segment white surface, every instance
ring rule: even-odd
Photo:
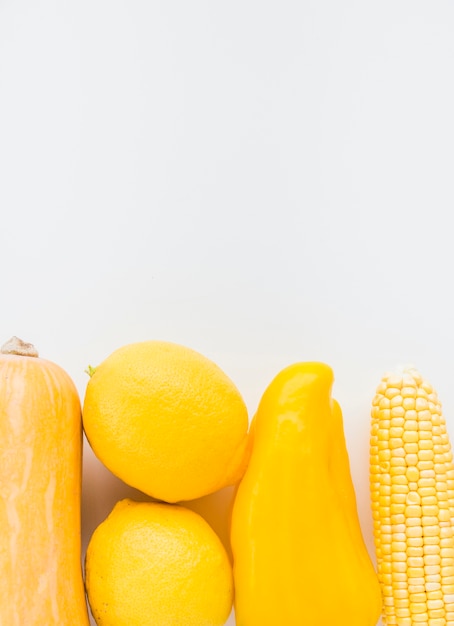
[[[382,372],[400,363],[414,363],[438,389],[450,427],[454,432],[452,229],[454,150],[454,4],[450,2],[251,2],[165,2],[86,0],[72,3],[0,0],[0,204],[2,217],[0,330],[5,340],[13,333],[35,343],[43,355],[61,364],[73,377],[83,398],[87,363],[95,364],[124,343],[155,337],[187,344],[212,358],[236,381],[252,414],[266,385],[281,368],[297,360],[326,360],[336,373],[335,396],[341,401],[362,526],[369,546],[371,541],[367,470],[369,405]],[[100,519],[111,504],[104,485],[109,479],[88,455],[85,480],[99,487],[98,507],[89,520]]]

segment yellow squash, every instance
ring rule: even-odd
[[[88,626],[89,622],[81,569],[80,504],[81,476],[81,413],[78,394],[68,375],[54,363],[40,358],[32,346],[15,339],[2,347],[0,357],[0,626]]]
[[[249,465],[237,491],[232,513],[231,541],[234,560],[236,626],[328,626],[375,626],[381,613],[381,594],[377,576],[364,543],[358,518],[340,407],[331,397],[333,371],[324,363],[296,363],[280,372],[265,391],[254,419],[254,441]]]

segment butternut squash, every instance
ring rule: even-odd
[[[356,509],[356,499],[351,476],[340,407],[331,397],[333,374],[331,368],[322,363],[297,363],[280,372],[264,393],[253,421],[253,445],[249,465],[238,487],[232,511],[231,538],[234,564],[236,626],[302,626],[375,626],[381,613],[381,594],[377,576],[364,543]]]
[[[82,574],[81,559],[80,510],[82,437],[80,401],[75,386],[65,371],[55,364],[40,358],[32,345],[14,338],[1,348],[0,361],[0,626],[88,626],[89,621]]]

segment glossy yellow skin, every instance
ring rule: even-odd
[[[298,363],[281,371],[264,393],[253,423],[254,441],[249,465],[237,491],[232,513],[231,537],[234,565],[236,626],[328,626],[375,626],[381,613],[381,594],[377,576],[364,543],[358,518],[340,407],[331,397],[333,373],[327,365],[320,363]]]

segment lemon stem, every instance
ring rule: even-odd
[[[91,378],[95,372],[97,368],[90,365],[88,365],[88,367],[84,370],[89,376]]]

